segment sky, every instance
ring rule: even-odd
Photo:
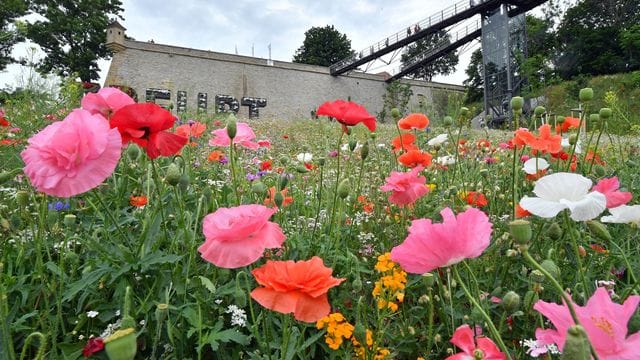
[[[123,0],[123,20],[118,21],[127,29],[126,34],[139,41],[153,41],[157,43],[234,54],[237,48],[238,54],[265,58],[269,56],[268,47],[270,43],[272,60],[291,61],[295,52],[303,44],[305,31],[313,27],[332,25],[351,40],[352,47],[357,52],[454,4],[461,0],[405,0],[394,2],[386,0],[234,0],[185,0],[177,1],[137,0]],[[465,71],[472,51],[479,46],[478,40],[467,45],[461,56],[455,74],[434,77],[434,81],[461,85],[466,78]],[[26,70],[13,64],[8,70],[0,74],[0,87],[17,87]],[[389,54],[384,59],[394,61],[390,67],[379,61],[371,64],[368,72],[393,71],[399,64],[400,53],[393,58]],[[104,82],[110,61],[103,60],[99,62],[101,70],[100,84]],[[22,44],[13,51],[17,56],[23,56],[31,45]]]

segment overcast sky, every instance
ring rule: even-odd
[[[347,35],[356,51],[367,48],[374,43],[404,29],[457,2],[453,0],[405,0],[394,2],[386,0],[326,0],[322,1],[314,0],[193,0],[169,1],[145,0],[123,0],[124,21],[120,21],[127,29],[126,34],[140,41],[153,40],[157,43],[235,54],[236,46],[240,55],[251,55],[253,50],[256,57],[268,58],[268,44],[272,49],[271,57],[275,60],[291,61],[295,52],[303,43],[305,31],[314,26],[334,25],[337,30]],[[455,74],[435,77],[434,81],[459,84],[466,78],[464,73],[473,50],[479,43],[475,41],[464,50]],[[6,72],[0,75],[0,87],[8,85],[15,87],[17,77],[25,72],[14,65]],[[379,61],[370,65],[370,73],[390,69]],[[108,69],[109,61],[101,61],[102,83]],[[24,44],[14,51],[20,55],[24,54]],[[394,66],[399,66],[399,53]]]

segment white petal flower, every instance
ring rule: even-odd
[[[537,174],[538,171],[545,170],[549,167],[549,163],[543,158],[530,158],[530,159],[526,161],[523,165],[523,169],[526,173],[531,175],[536,174]]]
[[[86,314],[88,318],[95,318],[98,314],[99,316],[99,312],[98,311],[94,311],[92,310],[93,311],[88,311]]]
[[[640,226],[640,205],[636,205],[630,206],[626,205],[622,205],[617,207],[608,209],[611,215],[612,216],[603,216],[601,219],[602,222],[613,223],[634,223]]]
[[[569,138],[562,138],[561,145],[564,148],[568,148],[572,146],[569,141]],[[576,144],[575,151],[576,154],[580,154],[582,153],[581,148],[581,142],[579,139]]]
[[[543,177],[536,182],[533,192],[538,197],[530,197],[526,196],[522,198],[519,204],[524,209],[535,215],[545,218],[553,218],[561,211],[565,209],[569,209],[571,218],[576,221],[584,221],[596,218],[606,207],[606,199],[605,195],[597,191],[589,192],[593,182],[589,179],[580,175],[571,173],[557,173]]]
[[[436,159],[436,163],[437,163],[444,166],[445,165],[451,165],[455,164],[455,157],[450,155],[448,155],[439,157]]]
[[[447,142],[448,142],[448,135],[446,134],[441,134],[429,140],[427,143],[430,146],[441,145]]]
[[[310,153],[301,153],[296,156],[297,160],[301,162],[309,162],[313,159],[313,155]]]

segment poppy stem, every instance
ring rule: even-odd
[[[583,265],[582,262],[580,252],[574,230],[572,226],[573,225],[569,218],[568,212],[564,212],[564,217],[565,225],[566,229],[569,229],[569,236],[571,240],[571,244],[575,253],[576,259],[577,268],[581,280],[584,293],[584,297],[587,298],[590,296],[589,291],[589,285],[585,278]]]
[[[233,142],[232,140],[229,146],[229,153],[230,165],[231,169],[234,192],[236,199],[236,205],[240,207],[240,196],[238,191],[237,176],[235,166],[235,146]]]
[[[337,205],[338,193],[338,187],[340,180],[340,159],[341,155],[340,153],[341,147],[344,131],[341,131],[337,146],[337,154],[336,158],[337,162],[336,169],[336,179],[334,187],[334,194],[330,220],[329,226],[329,230],[328,235],[331,236],[333,228],[336,209]]]
[[[459,283],[468,299],[472,304],[480,313],[485,320],[489,329],[493,336],[498,346],[504,354],[508,360],[512,359],[508,349],[504,343],[499,333],[494,324],[489,316],[482,307],[477,301],[471,294],[459,274],[456,266],[452,266],[453,273],[458,283]]]

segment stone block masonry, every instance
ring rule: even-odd
[[[157,93],[170,98],[157,101],[166,104],[171,103],[176,112],[178,103],[189,112],[203,106],[205,96],[207,112],[217,111],[215,100],[216,95],[226,95],[249,106],[253,101],[254,107],[240,105],[238,117],[247,118],[251,109],[261,118],[292,120],[310,117],[311,113],[325,100],[348,99],[362,104],[374,115],[382,110],[386,84],[384,75],[378,75],[353,72],[345,76],[331,76],[327,67],[284,62],[166,45],[120,39],[122,40],[106,44],[115,51],[104,86],[128,86],[135,90],[139,101],[145,101],[148,94]],[[465,91],[462,86],[404,79],[401,81],[410,84],[414,94],[410,104],[417,105],[420,97],[430,102],[434,90],[461,92]]]

